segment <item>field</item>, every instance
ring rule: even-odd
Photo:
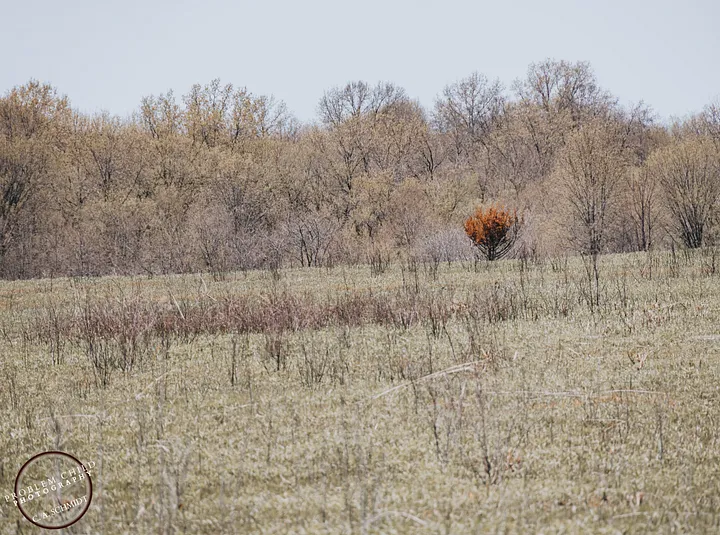
[[[19,467],[36,452],[59,449],[96,463],[92,508],[68,533],[717,533],[720,529],[720,292],[719,251],[707,249],[694,252],[661,252],[606,256],[600,259],[600,305],[594,306],[586,266],[578,256],[536,262],[516,260],[474,263],[399,262],[380,272],[367,266],[231,273],[217,280],[207,275],[0,282],[0,495],[10,493]],[[1,534],[40,532],[0,496]]]

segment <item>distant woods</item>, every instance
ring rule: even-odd
[[[208,271],[218,276],[229,270],[368,263],[378,269],[399,257],[448,261],[478,254],[462,225],[480,206],[505,205],[524,221],[510,254],[534,256],[572,252],[592,254],[676,245],[695,248],[716,242],[720,209],[720,104],[710,104],[700,113],[669,125],[658,124],[645,104],[626,107],[598,84],[589,64],[547,61],[529,66],[526,77],[507,87],[476,73],[448,85],[427,110],[394,84],[354,82],[329,90],[319,99],[315,124],[299,124],[283,103],[218,81],[192,87],[183,97],[168,93],[144,98],[131,118],[80,114],[53,87],[33,81],[8,91],[0,100],[0,274],[1,278]]]

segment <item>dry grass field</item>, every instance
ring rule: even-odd
[[[397,263],[378,275],[365,266],[233,273],[220,280],[198,275],[155,277],[38,280],[0,283],[0,534],[40,533],[1,497],[11,491],[19,466],[40,450],[63,450],[96,465],[91,509],[68,533],[146,534],[255,533],[714,533],[720,532],[720,251],[707,249],[694,252],[602,256],[599,307],[593,307],[585,267],[580,258],[447,264]]]

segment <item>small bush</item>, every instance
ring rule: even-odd
[[[485,211],[478,206],[474,215],[465,221],[465,232],[489,262],[507,255],[517,238],[517,230],[520,224],[516,211],[511,211],[499,206],[491,206]]]

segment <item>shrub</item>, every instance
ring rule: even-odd
[[[517,230],[520,223],[516,211],[511,211],[501,206],[492,205],[485,212],[481,207],[477,208],[475,214],[465,221],[465,232],[489,262],[501,258],[507,254],[517,238]]]

